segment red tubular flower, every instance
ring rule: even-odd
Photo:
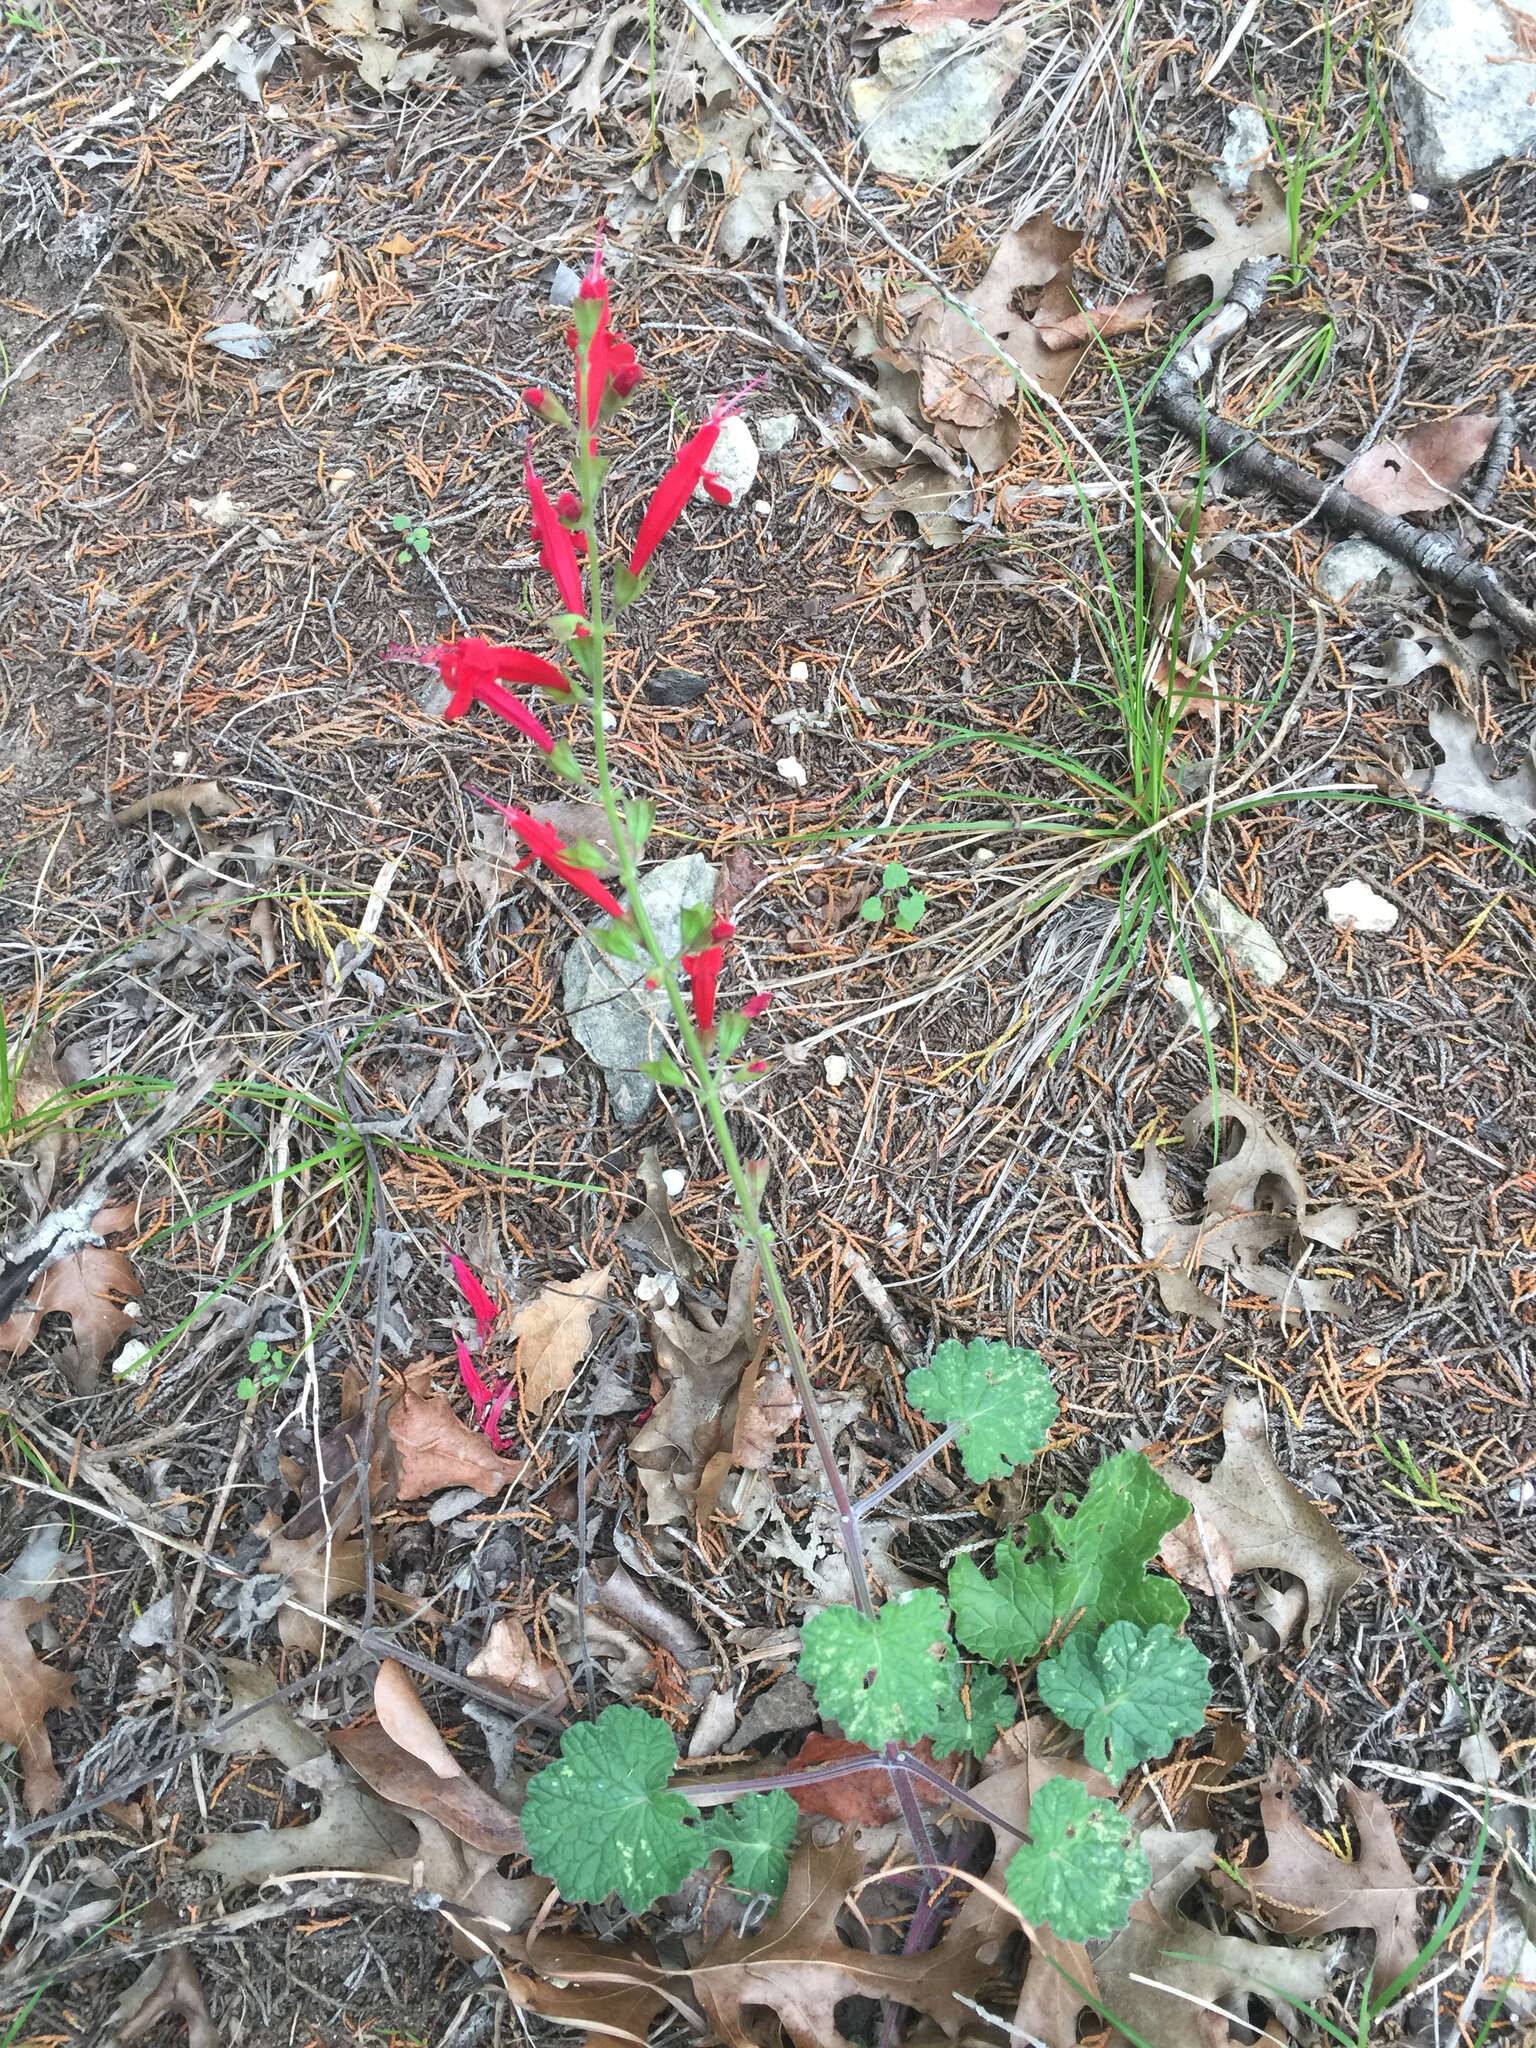
[[[768,1008],[772,999],[772,991],[761,991],[747,1000],[742,1007],[744,1016],[754,1020],[762,1016]]]
[[[630,575],[640,575],[660,542],[670,530],[704,472],[705,464],[715,445],[728,410],[727,402],[717,405],[703,425],[680,446],[669,469],[660,480],[645,510],[628,564]]]
[[[482,1345],[499,1315],[499,1309],[466,1261],[449,1250],[448,1256],[457,1286],[473,1315],[479,1340]]]
[[[600,309],[594,332],[584,345],[574,325],[566,336],[576,358],[578,423],[582,432],[590,434],[599,422],[604,397],[611,385],[621,398],[632,392],[641,375],[633,347],[614,332],[610,324],[608,282],[602,271],[601,243],[595,249],[591,266],[581,281],[577,294],[579,301],[598,301]]]
[[[456,720],[476,701],[493,703],[488,693],[498,683],[520,683],[569,697],[572,688],[566,676],[550,662],[524,649],[492,643],[476,636],[457,641],[429,646],[389,645],[384,652],[386,660],[409,660],[437,666],[452,699],[443,716]]]
[[[465,793],[500,812],[517,838],[527,847],[529,859],[537,859],[577,890],[580,894],[618,920],[624,917],[622,906],[595,873],[572,862],[554,827],[467,786]]]
[[[455,1333],[455,1343],[461,1380],[468,1394],[478,1423],[484,1410],[488,1408],[492,1399],[491,1390],[481,1378],[473,1363],[470,1353],[462,1337]]]
[[[734,924],[726,917],[717,915],[712,922],[711,931],[711,938],[716,941],[723,941],[731,939],[735,934]]]
[[[534,533],[540,544],[540,564],[553,577],[567,612],[584,617],[586,608],[576,546],[572,535],[560,521],[531,463],[531,454],[525,450],[525,479],[530,500]]]
[[[714,1024],[718,978],[723,959],[723,946],[714,943],[695,954],[681,956],[681,966],[688,979],[695,1017],[700,1030],[708,1032]]]
[[[510,1380],[500,1386],[491,1399],[485,1414],[477,1419],[493,1450],[499,1452],[508,1447],[510,1440],[501,1436],[499,1429],[500,1420],[507,1403],[517,1397],[516,1385]]]

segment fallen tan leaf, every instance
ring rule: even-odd
[[[44,1026],[35,1030],[18,1056],[19,1070],[13,1087],[10,1126],[0,1143],[6,1156],[25,1159],[22,1177],[23,1191],[34,1221],[46,1207],[67,1148],[71,1146],[75,1121],[69,1082],[57,1066],[52,1032]]]
[[[1096,336],[1103,341],[1144,326],[1157,308],[1157,294],[1142,292],[1124,296],[1120,300],[1094,308],[1081,310],[1056,323],[1035,322],[1036,331],[1043,346],[1052,351],[1082,346]]]
[[[1340,1796],[1359,1840],[1359,1854],[1352,1860],[1340,1857],[1306,1831],[1289,1796],[1296,1782],[1294,1769],[1282,1761],[1271,1770],[1261,1793],[1261,1816],[1268,1847],[1265,1862],[1242,1871],[1242,1883],[1220,1871],[1213,1883],[1227,1904],[1242,1906],[1287,1936],[1311,1936],[1343,1929],[1370,1928],[1377,1938],[1372,1977],[1377,1986],[1393,1981],[1415,1964],[1419,1947],[1415,1931],[1420,1890],[1401,1852],[1390,1811],[1378,1794],[1344,1783]]]
[[[488,1497],[519,1479],[524,1468],[524,1460],[509,1461],[498,1457],[483,1434],[463,1424],[448,1399],[440,1394],[418,1395],[407,1388],[390,1405],[386,1424],[399,1459],[398,1498],[405,1502],[448,1487],[468,1486]]]
[[[78,1392],[94,1391],[102,1364],[136,1322],[136,1309],[130,1309],[145,1292],[124,1250],[107,1245],[87,1247],[50,1265],[35,1283],[24,1304],[0,1324],[0,1355],[13,1355],[33,1340],[45,1315],[57,1312],[70,1316],[74,1345],[60,1354],[59,1362]],[[104,1238],[132,1228],[136,1205],[127,1203],[98,1211],[91,1228]]]
[[[220,1885],[259,1884],[308,1870],[351,1869],[381,1873],[395,1868],[413,1846],[415,1831],[406,1816],[352,1782],[325,1787],[318,1818],[300,1826],[212,1836],[189,1861],[187,1868],[211,1874]]]
[[[285,1576],[294,1599],[317,1614],[325,1614],[337,1599],[362,1593],[367,1587],[364,1548],[360,1539],[334,1541],[323,1533],[317,1537],[296,1539],[272,1534],[261,1569]],[[278,1612],[278,1634],[284,1648],[319,1656],[326,1636],[322,1621],[287,1604]]]
[[[631,1460],[639,1472],[647,1501],[647,1521],[654,1524],[683,1519],[689,1514],[711,1460],[729,1444],[734,1414],[727,1409],[755,1352],[757,1340],[753,1312],[758,1273],[755,1252],[749,1247],[739,1255],[732,1273],[726,1312],[718,1326],[702,1310],[696,1323],[680,1311],[657,1306],[652,1309],[652,1329],[658,1364],[670,1385],[631,1445]]]
[[[1191,184],[1189,207],[1213,238],[1207,246],[1178,253],[1166,266],[1166,280],[1171,289],[1203,276],[1211,283],[1213,303],[1222,301],[1231,289],[1236,270],[1242,262],[1263,257],[1287,257],[1291,249],[1290,226],[1283,193],[1272,171],[1258,169],[1250,179],[1247,200],[1235,202],[1209,177],[1199,177]]]
[[[1446,758],[1431,770],[1414,771],[1404,778],[1410,788],[1428,796],[1456,815],[1481,818],[1501,824],[1517,841],[1536,825],[1536,748],[1527,752],[1510,775],[1495,776],[1496,756],[1479,738],[1475,720],[1452,705],[1432,706],[1428,714],[1429,734]]]
[[[1302,1581],[1307,1594],[1307,1617],[1301,1640],[1308,1648],[1320,1630],[1331,1629],[1344,1597],[1363,1575],[1363,1568],[1344,1546],[1326,1517],[1279,1470],[1268,1443],[1263,1402],[1232,1394],[1223,1408],[1224,1457],[1207,1482],[1198,1480],[1181,1467],[1170,1463],[1159,1468],[1168,1485],[1191,1503],[1209,1533],[1222,1542],[1233,1573],[1274,1568]],[[1200,1591],[1208,1585],[1208,1575],[1186,1547],[1175,1546],[1170,1554],[1166,1538],[1159,1555],[1169,1570]]]
[[[557,1664],[536,1654],[524,1630],[508,1616],[494,1622],[481,1649],[466,1667],[466,1675],[506,1692],[518,1703],[560,1708],[569,1697],[569,1687]]]
[[[463,1776],[462,1766],[455,1759],[425,1709],[409,1677],[395,1659],[383,1658],[373,1686],[374,1707],[381,1728],[393,1741],[442,1780]]]
[[[464,1773],[442,1778],[375,1724],[334,1732],[330,1738],[333,1748],[375,1794],[389,1804],[429,1816],[459,1840],[496,1857],[527,1854],[520,1826],[512,1814]]]
[[[214,820],[237,814],[240,808],[238,801],[229,797],[214,781],[204,781],[151,792],[131,802],[113,814],[113,824],[118,831],[158,812],[178,817],[189,824],[194,811]]]
[[[128,2045],[151,2031],[162,2017],[174,2015],[185,2023],[186,2048],[221,2048],[220,2035],[213,2022],[192,1959],[185,1947],[175,1947],[155,1956],[119,2000],[112,2017],[114,2042]],[[147,1911],[143,1923],[147,1932],[159,1931],[158,1922],[172,1923],[170,1914],[162,1907],[157,1915]]]
[[[632,1943],[600,1942],[590,1937],[543,1934],[533,1945],[519,1939],[494,1944],[503,1962],[514,1966],[503,1971],[503,1982],[513,2006],[585,2031],[589,2048],[611,2048],[615,2042],[643,2048],[651,2025],[674,2004],[658,1986],[665,1976],[646,1947]]]
[[[517,1364],[522,1409],[535,1419],[554,1397],[566,1391],[590,1345],[593,1318],[598,1305],[606,1298],[611,1268],[591,1268],[569,1281],[553,1281],[515,1314],[510,1327],[518,1341]]]
[[[61,1801],[63,1784],[54,1762],[43,1716],[49,1711],[67,1709],[73,1702],[73,1679],[41,1662],[28,1639],[27,1629],[46,1615],[48,1602],[33,1597],[0,1601],[0,1738],[14,1744],[21,1767],[23,1800],[31,1817],[53,1811]]]
[[[1397,515],[1443,509],[1486,451],[1498,425],[1496,417],[1466,414],[1424,424],[1399,436],[1385,438],[1351,462],[1340,482],[1353,497],[1386,513]]]
[[[906,28],[920,32],[944,22],[957,22],[983,24],[994,20],[1003,0],[876,0],[866,9],[865,20],[870,28]]]

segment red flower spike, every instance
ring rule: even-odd
[[[622,906],[594,872],[572,863],[554,827],[466,785],[466,794],[500,812],[515,835],[529,849],[529,858],[540,861],[587,899],[616,919],[624,917]]]
[[[499,1315],[499,1309],[467,1262],[449,1250],[448,1256],[457,1286],[474,1318],[479,1340],[482,1345]]]
[[[754,1020],[764,1015],[772,1000],[772,991],[761,991],[748,999],[742,1006],[743,1014],[750,1019]]]
[[[621,400],[627,400],[642,381],[644,372],[635,360],[614,370],[611,380],[612,391]]]
[[[542,410],[547,401],[547,395],[540,387],[531,387],[524,390],[522,394],[523,403],[531,410],[538,414]]]
[[[540,564],[554,579],[565,611],[584,617],[586,608],[576,546],[570,533],[560,521],[531,463],[531,453],[525,450],[525,480],[530,500],[534,533],[540,545]]]
[[[494,643],[475,637],[431,646],[389,645],[384,652],[386,660],[408,660],[436,666],[452,697],[444,717],[458,718],[476,701],[490,702],[484,692],[498,683],[519,683],[570,696],[572,684],[551,662],[524,649]]]
[[[600,238],[591,264],[578,289],[578,300],[598,303],[599,311],[591,336],[584,343],[575,325],[567,335],[576,363],[578,425],[582,433],[590,436],[599,422],[605,393],[623,377],[626,397],[640,376],[634,348],[614,332],[610,323],[608,281],[602,272]],[[595,443],[589,439],[589,450],[595,450]]]
[[[695,954],[681,956],[681,966],[688,980],[696,1022],[700,1030],[706,1032],[713,1028],[715,1013],[718,978],[723,959],[723,948],[719,945],[712,945]]]
[[[493,1450],[499,1452],[508,1447],[510,1439],[501,1437],[499,1426],[502,1414],[509,1401],[516,1399],[516,1386],[509,1380],[500,1386],[490,1401],[487,1412],[477,1419]]]
[[[628,564],[630,575],[639,576],[659,544],[676,521],[694,489],[701,481],[716,502],[729,502],[729,491],[705,474],[705,465],[717,442],[722,424],[739,402],[738,398],[719,400],[702,426],[679,447],[668,471],[661,478],[647,506]]]
[[[470,1399],[477,1423],[481,1420],[482,1414],[490,1405],[492,1397],[491,1392],[476,1370],[463,1338],[456,1334],[454,1338],[461,1380]]]

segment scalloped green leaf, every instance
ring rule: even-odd
[[[1028,1813],[1028,1837],[1007,1865],[1005,1881],[1008,1896],[1028,1923],[1045,1924],[1062,1940],[1077,1942],[1107,1938],[1127,1925],[1130,1907],[1152,1880],[1146,1854],[1112,1801],[1090,1795],[1079,1781],[1060,1775],[1045,1782],[1033,1796]]]
[[[705,1858],[711,1845],[703,1829],[687,1824],[700,1816],[690,1800],[665,1788],[679,1756],[667,1724],[638,1709],[613,1704],[592,1723],[575,1723],[562,1737],[560,1759],[531,1778],[520,1818],[534,1870],[553,1881],[564,1899],[597,1903],[615,1892],[632,1914],[646,1910],[660,1896],[674,1890]]]
[[[1127,1450],[1104,1460],[1094,1471],[1085,1495],[1069,1517],[1048,1509],[1031,1519],[1030,1536],[1036,1544],[1054,1551],[1058,1560],[1054,1589],[1057,1615],[1065,1618],[1082,1609],[1084,1621],[1096,1629],[1116,1620],[1130,1620],[1146,1628],[1161,1622],[1176,1631],[1189,1616],[1189,1604],[1170,1579],[1149,1577],[1146,1570],[1165,1534],[1188,1516],[1190,1503],[1175,1494],[1141,1452]]]
[[[1003,1476],[1042,1449],[1059,1407],[1046,1367],[1036,1351],[975,1337],[965,1347],[953,1338],[937,1347],[928,1365],[908,1374],[907,1393],[914,1406],[932,1423],[953,1427],[966,1475],[977,1484]]]
[[[1059,1652],[1038,1666],[1036,1681],[1041,1700],[1060,1719],[1083,1732],[1084,1756],[1118,1786],[1132,1765],[1169,1753],[1178,1737],[1199,1731],[1210,1699],[1209,1665],[1192,1643],[1160,1623],[1145,1631],[1128,1621],[1112,1622],[1096,1640],[1080,1629],[1069,1636]]]
[[[1050,1634],[1056,1619],[1054,1572],[1047,1563],[1029,1562],[1025,1552],[1005,1537],[994,1549],[995,1576],[988,1580],[972,1558],[960,1555],[951,1565],[948,1588],[954,1614],[956,1637],[965,1648],[992,1664],[1025,1662],[1036,1655]]]
[[[768,1793],[747,1795],[710,1815],[704,1824],[709,1848],[723,1850],[731,1857],[733,1887],[745,1892],[782,1895],[788,1876],[788,1851],[794,1840],[800,1810],[786,1791],[775,1790]]]
[[[849,1606],[828,1607],[804,1624],[798,1675],[813,1688],[821,1714],[838,1722],[847,1738],[877,1748],[890,1741],[915,1741],[932,1732],[955,1685],[947,1606],[936,1591],[922,1588],[885,1603],[872,1620]]]
[[[1004,1677],[984,1666],[971,1666],[963,1692],[958,1688],[941,1704],[938,1727],[932,1731],[932,1755],[938,1760],[964,1750],[979,1760],[987,1754],[999,1732],[1013,1724],[1018,1716],[1018,1701]]]

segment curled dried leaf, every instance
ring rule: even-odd
[[[54,1762],[43,1716],[49,1711],[65,1709],[73,1703],[73,1679],[40,1662],[28,1638],[27,1629],[46,1615],[48,1602],[31,1597],[0,1601],[0,1738],[15,1745],[22,1772],[23,1799],[31,1817],[55,1810],[62,1796],[63,1784]]]
[[[1485,453],[1498,425],[1496,417],[1466,414],[1424,424],[1397,436],[1384,438],[1352,462],[1341,480],[1344,489],[1364,503],[1393,515],[1440,510],[1452,502],[1453,495]]]
[[[509,1461],[496,1456],[485,1436],[464,1424],[447,1398],[439,1394],[420,1395],[407,1388],[390,1406],[386,1424],[399,1459],[398,1498],[406,1502],[447,1487],[471,1487],[486,1497],[517,1481],[524,1469],[523,1460]]]

